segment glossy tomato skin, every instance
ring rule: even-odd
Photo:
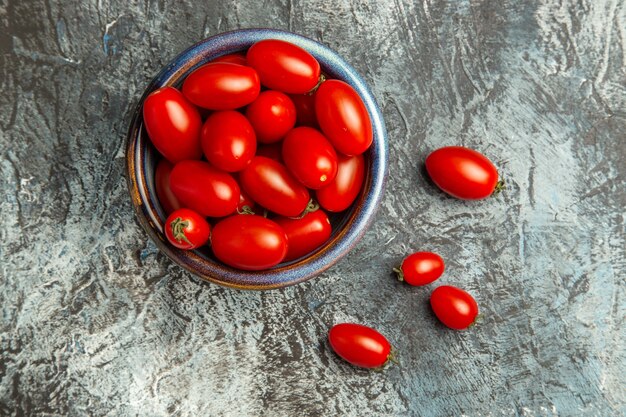
[[[230,110],[215,112],[209,116],[203,126],[201,142],[203,152],[208,161],[214,166],[222,170],[229,172],[235,172],[244,169],[250,162],[255,154],[257,144],[254,131],[251,125],[246,117],[237,111]]]
[[[201,158],[202,152],[200,145],[200,131],[202,123],[198,110],[177,90],[171,87],[164,87],[153,92],[146,98],[143,104],[143,118],[147,133],[156,149],[167,159],[173,163],[183,160]]]
[[[229,266],[240,269],[253,271],[267,269],[279,264],[284,258],[287,251],[287,237],[281,227],[271,220],[261,216],[244,214],[229,217],[217,223],[214,228],[211,238],[211,244],[213,252],[218,259]]]
[[[333,181],[337,173],[337,168],[338,160],[336,152],[331,144],[320,132],[313,128],[307,127],[299,127],[290,131],[283,141],[282,150],[283,159],[287,167],[294,176],[303,184],[307,187],[313,189],[319,189]]]
[[[240,183],[246,193],[256,202],[267,209],[277,214],[289,217],[299,216],[306,208],[310,199],[308,190],[291,175],[285,166],[278,162],[266,157],[256,156],[248,166],[240,174]]]
[[[231,54],[223,55],[223,56],[216,58],[210,62],[212,63],[216,63],[220,62],[225,63],[229,63],[246,66],[247,64],[246,58],[244,53],[233,53]]]
[[[203,161],[189,161],[178,162],[172,170],[170,177],[170,188],[183,207],[191,209],[204,216],[213,217],[222,217],[234,213],[240,198],[240,189],[234,178],[227,173],[218,169]]]
[[[315,94],[294,94],[289,96],[295,106],[296,112],[296,126],[305,126],[317,128],[318,126],[317,119],[315,113]]]
[[[322,83],[315,94],[315,108],[317,120],[322,131],[338,152],[348,155],[359,155],[366,151],[370,146],[373,140],[373,133],[371,121],[366,107],[357,92],[348,84],[342,81],[332,79]]]
[[[332,327],[329,333],[329,341],[331,346],[336,353],[345,360],[354,365],[365,368],[375,368],[383,366],[387,361],[391,352],[391,346],[387,339],[377,331],[367,326],[351,323],[341,323]]]
[[[317,200],[322,207],[328,211],[335,212],[339,212],[349,208],[359,194],[362,188],[365,176],[365,161],[363,155],[350,156],[346,156],[339,154],[338,158],[337,173],[334,180],[322,188],[316,190],[316,196]]]
[[[254,69],[246,66],[223,62],[204,64],[191,73],[184,81],[182,91],[185,97],[194,104],[205,109],[216,110],[233,110],[247,105],[255,100],[260,92],[260,84],[258,75]]]
[[[280,142],[269,144],[261,144],[257,147],[257,151],[256,156],[263,156],[274,160],[278,162],[283,162],[282,155],[282,143]]]
[[[170,188],[170,176],[173,166],[170,162],[165,159],[163,159],[158,162],[155,174],[155,185],[157,197],[166,215],[170,214],[181,207],[180,203]]]
[[[294,105],[290,98],[285,94],[278,91],[268,90],[259,94],[256,100],[249,105],[246,110],[246,116],[253,127],[257,137],[257,140],[261,143],[273,143],[280,140],[294,127],[296,120],[296,110]]]
[[[416,252],[406,257],[403,261],[400,269],[396,271],[398,275],[398,279],[404,281],[408,284],[414,286],[421,286],[429,284],[435,281],[443,274],[445,267],[443,259],[437,254],[430,252]]]
[[[306,51],[298,46],[284,41],[276,40],[262,40],[252,45],[249,49],[246,56],[248,64],[258,72],[262,84],[270,89],[292,94],[301,94],[309,92],[317,85],[320,75],[320,66],[316,59]]]
[[[167,239],[172,245],[180,249],[189,250],[203,246],[208,242],[210,235],[210,226],[206,219],[194,211],[185,208],[181,208],[171,213],[167,219],[164,228]]]
[[[463,290],[453,286],[440,286],[431,293],[430,304],[435,314],[442,323],[448,327],[453,329],[460,330],[467,328],[474,323],[478,314],[478,307],[476,301],[470,294]]]
[[[287,235],[288,247],[288,251],[285,257],[284,261],[289,261],[294,260],[309,254],[327,242],[330,237],[332,230],[330,222],[326,214],[323,210],[320,209],[307,213],[300,219],[280,217],[273,220],[280,225]]]
[[[497,170],[490,160],[478,152],[471,149],[459,146],[442,147],[428,155],[426,162],[426,169],[430,177],[437,186],[445,192],[454,197],[466,200],[484,199],[492,195],[498,183],[498,174]]]

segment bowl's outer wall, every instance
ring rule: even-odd
[[[147,87],[134,113],[128,135],[127,152],[128,183],[132,201],[142,226],[162,251],[176,263],[206,280],[226,286],[247,289],[266,289],[277,288],[302,282],[328,269],[355,246],[373,220],[383,195],[387,173],[388,146],[386,130],[381,112],[371,92],[359,74],[333,50],[313,40],[293,33],[271,29],[244,29],[220,34],[206,39],[184,51],[163,69]],[[185,251],[174,248],[165,242],[163,232],[164,214],[156,198],[153,174],[157,156],[146,135],[142,125],[142,103],[149,93],[163,86],[178,86],[187,74],[209,61],[225,54],[246,50],[254,43],[264,39],[278,39],[293,43],[305,49],[319,61],[323,71],[331,77],[343,80],[352,86],[362,98],[372,121],[374,140],[368,154],[369,168],[364,188],[342,230],[334,234],[329,243],[312,255],[303,260],[264,271],[253,272],[236,270],[209,259],[209,250]]]

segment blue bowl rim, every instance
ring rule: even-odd
[[[128,134],[126,154],[128,175],[127,180],[132,202],[141,225],[161,250],[176,263],[190,272],[208,281],[229,287],[245,289],[274,289],[303,282],[323,272],[335,264],[355,246],[372,223],[383,196],[387,174],[388,144],[383,116],[371,92],[362,77],[337,53],[327,46],[304,36],[276,29],[241,29],[215,35],[198,42],[181,53],[162,69],[146,88],[134,111]],[[143,143],[147,141],[142,132],[142,104],[149,93],[158,88],[175,84],[196,68],[217,57],[246,49],[254,43],[266,39],[278,39],[293,43],[305,49],[319,61],[324,72],[351,85],[362,98],[369,113],[373,128],[374,140],[369,152],[369,168],[364,188],[343,228],[320,250],[307,258],[269,270],[259,271],[242,271],[214,262],[209,262],[195,251],[185,251],[174,248],[166,242],[163,233],[164,214],[159,204],[148,191],[151,178],[145,171],[145,159],[149,156]]]

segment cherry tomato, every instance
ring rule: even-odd
[[[426,169],[430,177],[439,188],[450,195],[460,199],[471,200],[486,198],[502,188],[503,183],[498,181],[498,174],[497,170],[490,160],[478,152],[471,149],[459,146],[442,147],[431,153],[426,159]]]
[[[221,171],[202,161],[190,161],[177,162],[172,171],[170,177],[170,188],[180,202],[182,206],[193,210],[204,216],[215,217],[221,217],[231,214],[236,211],[240,196],[239,186],[232,176],[225,172]]]
[[[322,131],[338,152],[348,155],[359,155],[369,148],[373,140],[373,133],[371,121],[367,110],[358,93],[348,84],[339,80],[328,80],[322,83],[315,94],[315,109],[318,123]]]
[[[352,156],[350,157],[339,154],[338,158],[337,173],[334,180],[322,188],[316,190],[316,194],[317,200],[322,207],[328,211],[335,212],[339,212],[348,208],[354,201],[361,190],[365,175],[365,162],[362,155]]]
[[[468,293],[463,290],[453,286],[440,286],[433,291],[430,298],[430,304],[435,314],[442,323],[448,327],[458,330],[465,329],[474,323],[478,314],[478,307],[474,298]]]
[[[284,41],[276,40],[264,40],[256,43],[249,48],[246,56],[248,64],[258,72],[262,84],[271,89],[293,94],[302,94],[310,91],[317,85],[320,75],[320,66],[316,59],[306,51],[298,46]]]
[[[296,126],[301,126],[318,127],[317,119],[315,113],[315,94],[298,94],[289,96],[295,106],[296,112]]]
[[[250,162],[254,156],[256,151],[256,142],[254,130],[244,115],[236,111],[231,110],[229,111],[218,111],[209,116],[203,126],[201,143],[204,154],[208,161],[214,166],[228,172],[235,172],[244,169]]]
[[[327,139],[318,130],[308,127],[299,127],[290,131],[284,139],[282,149],[283,160],[290,171],[300,182],[309,188],[314,189],[318,189],[330,183],[335,177],[337,173],[337,155],[333,147]]]
[[[259,77],[255,70],[249,67],[230,63],[220,62],[206,64],[193,71],[185,80],[182,87],[182,91],[185,97],[195,105],[212,110],[233,110],[246,105],[254,101],[260,93]]]
[[[375,368],[383,366],[390,357],[391,350],[391,346],[387,339],[377,331],[369,327],[363,325],[350,323],[343,323],[333,326],[329,332],[329,341],[331,346],[336,353],[345,360],[353,365],[365,368]]]
[[[319,209],[305,214],[302,218],[296,219],[280,217],[273,220],[281,226],[287,235],[288,247],[288,251],[284,260],[289,261],[300,258],[305,255],[309,254],[322,245],[329,239],[332,230],[330,222],[326,214],[323,210]]]
[[[246,110],[246,115],[254,129],[258,141],[262,143],[271,143],[276,142],[283,138],[294,126],[296,121],[296,110],[294,105],[290,98],[283,93],[276,91],[269,90],[261,93],[254,102],[249,105]]]
[[[417,252],[408,256],[404,259],[400,268],[393,270],[397,273],[399,281],[404,281],[413,286],[420,286],[429,284],[436,280],[443,274],[445,266],[442,258],[437,254],[430,252]]]
[[[171,190],[170,187],[170,176],[173,165],[165,159],[161,159],[157,165],[155,176],[155,185],[157,197],[166,215],[170,214],[175,210],[179,209],[181,206],[178,200]]]
[[[143,104],[143,117],[145,126],[152,143],[161,154],[172,163],[188,159],[200,159],[202,155],[200,144],[200,131],[202,123],[198,110],[177,90],[171,87],[164,87],[153,92],[146,98]]]
[[[270,268],[282,262],[287,251],[287,237],[281,227],[271,220],[258,215],[235,215],[222,220],[215,225],[211,238],[211,244],[213,252],[218,259],[229,266],[245,270],[261,270]]]
[[[167,219],[164,227],[166,236],[169,242],[177,248],[188,250],[197,248],[206,244],[210,236],[210,226],[206,219],[194,211],[185,208],[181,208],[173,212]]]
[[[257,150],[256,156],[264,156],[266,157],[282,163],[283,162],[282,155],[282,143],[279,142],[275,143],[263,145],[258,145]]]
[[[240,174],[240,183],[244,190],[256,202],[271,211],[284,216],[293,217],[300,215],[306,208],[310,199],[308,190],[291,175],[285,166],[274,160],[257,155],[252,161]]]
[[[237,64],[246,66],[247,64],[246,58],[244,53],[232,53],[234,54],[229,54],[216,58],[215,59],[211,61],[211,63],[215,63],[219,62]]]
[[[237,207],[236,211],[240,214],[254,214],[253,210],[256,208],[256,203],[242,190],[240,190],[240,198]]]

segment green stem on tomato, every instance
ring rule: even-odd
[[[189,226],[189,221],[183,221],[181,217],[177,217],[172,221],[171,225],[172,233],[175,239],[179,242],[183,241],[191,245],[193,244],[188,240],[185,234],[184,229]]]
[[[248,215],[252,215],[256,214],[251,208],[250,206],[246,205],[245,205],[240,209],[242,210],[237,209],[238,214]]]
[[[401,268],[393,268],[393,270],[396,274],[399,281],[404,281],[404,274]]]
[[[498,194],[503,191],[506,187],[504,180],[499,180],[494,188],[494,190],[492,193],[493,197],[494,196]]]
[[[324,81],[326,81],[326,78],[324,74],[322,72],[317,83],[309,92],[305,93],[307,95],[313,95]]]
[[[311,199],[310,199],[308,203],[306,208],[304,210],[299,216],[291,217],[289,218],[294,219],[301,219],[309,213],[317,211],[320,207],[320,206],[315,200]]]

